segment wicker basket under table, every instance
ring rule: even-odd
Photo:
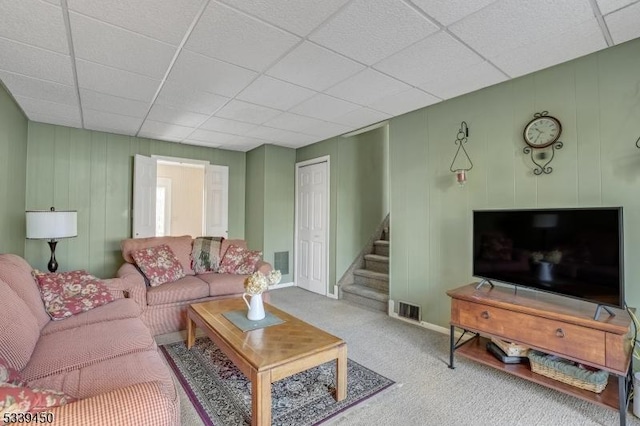
[[[528,356],[530,363],[533,372],[559,381],[570,385],[596,393],[601,393],[605,388],[608,382],[608,372],[600,370],[598,371],[591,371],[582,369],[574,365],[570,361],[559,359],[538,351],[530,350]]]

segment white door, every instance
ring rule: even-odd
[[[328,203],[328,165],[327,161],[300,167],[299,166],[297,178],[297,215],[296,219],[297,233],[297,253],[296,284],[300,287],[326,296],[328,287],[327,277]]]
[[[157,168],[156,159],[135,154],[134,161],[133,209],[133,218],[132,231],[134,238],[150,237],[155,236],[156,226],[156,206]]]
[[[228,237],[228,166],[221,166],[207,165],[205,172],[205,234],[209,236],[217,236]]]

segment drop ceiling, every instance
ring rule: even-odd
[[[448,0],[218,0],[1,0],[0,5],[0,79],[29,118],[34,121],[203,146],[246,151],[266,143],[296,148],[362,128],[395,116],[640,37],[640,1],[618,0]]]

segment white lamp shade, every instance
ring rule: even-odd
[[[77,211],[26,211],[26,239],[55,239],[77,237]]]

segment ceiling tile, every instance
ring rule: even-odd
[[[14,96],[15,99],[21,107],[28,115],[33,114],[37,114],[55,117],[65,118],[80,122],[80,112],[77,101],[75,105],[68,105],[36,99],[20,96]]]
[[[200,141],[187,138],[187,139],[182,140],[181,143],[189,145],[206,147],[213,148],[217,148],[221,147],[221,144],[208,142]]]
[[[247,134],[247,136],[254,137],[261,139],[267,140],[276,144],[284,143],[305,144],[312,143],[315,137],[290,131],[262,126],[257,127]]]
[[[308,89],[267,76],[261,76],[252,83],[237,96],[238,99],[283,110],[286,110],[309,98],[318,92]]]
[[[236,138],[236,135],[232,135],[226,133],[197,129],[192,133],[188,136],[187,140],[191,140],[195,141],[212,143],[219,144],[223,144],[228,142]]]
[[[257,124],[261,124],[280,114],[281,111],[237,100],[232,100],[217,112],[216,116],[233,120]]]
[[[70,57],[60,54],[14,42],[0,38],[0,70],[8,71],[27,76],[55,82],[71,86],[75,84],[74,81]]]
[[[350,57],[369,65],[373,64],[403,48],[437,31],[437,27],[404,2],[393,0],[355,0],[310,37],[311,40]]]
[[[322,122],[322,124],[313,125],[304,129],[302,133],[324,139],[346,133],[355,129],[353,126],[346,126],[346,125],[328,122]]]
[[[241,151],[248,151],[262,145],[270,143],[269,141],[263,139],[253,138],[246,136],[237,136],[236,138],[223,145],[222,148],[227,149]]]
[[[64,126],[76,128],[83,128],[79,119],[69,118],[65,118],[57,116],[56,117],[52,116],[34,113],[27,114],[29,120],[36,122],[42,123],[53,124],[60,126]]]
[[[367,108],[361,108],[341,116],[337,119],[338,123],[358,128],[364,127],[387,119],[391,117],[390,115]]]
[[[535,43],[517,48],[490,59],[493,63],[512,77],[520,76],[570,60],[604,48],[607,46],[598,23],[594,18],[570,29],[560,36],[553,36]]]
[[[413,3],[434,19],[443,25],[447,26],[471,14],[496,1],[497,0],[447,0],[446,2],[441,0],[413,0]]]
[[[299,42],[300,38],[221,4],[216,2],[211,2],[197,24],[187,42],[185,48],[207,56],[259,71],[263,70]]]
[[[428,92],[444,99],[447,99],[477,90],[506,80],[507,78],[498,70],[488,62],[484,62],[465,68],[461,69],[450,75],[444,75],[430,81],[421,84],[420,87]]]
[[[208,92],[196,90],[189,86],[170,81],[166,81],[161,90],[156,100],[156,103],[175,107],[203,114],[210,115],[230,100],[230,98]]]
[[[129,31],[74,13],[70,13],[70,20],[74,45],[75,57],[158,79],[163,78],[175,53],[175,47]]]
[[[323,120],[330,121],[337,117],[359,108],[359,106],[355,104],[323,94],[319,94],[291,109],[291,112]]]
[[[505,0],[501,0],[452,25],[449,29],[455,34],[481,54],[487,57],[492,57],[524,45],[530,44],[539,40],[561,34],[567,29],[593,18],[593,11],[588,1],[582,0],[568,0],[550,3],[546,0],[532,0],[524,2]]]
[[[147,119],[144,122],[140,130],[140,136],[145,137],[166,139],[173,140],[180,140],[190,135],[194,130],[194,128],[159,122]]]
[[[144,118],[149,110],[149,103],[105,94],[96,92],[86,89],[80,89],[80,93],[83,109],[88,109],[139,118]]]
[[[142,118],[132,117],[101,111],[83,108],[83,115],[85,128],[93,130],[130,135],[135,135],[142,123]]]
[[[196,128],[209,117],[206,115],[187,111],[159,104],[155,104],[151,109],[147,118],[150,120],[179,125],[187,127]]]
[[[638,0],[596,0],[602,14],[605,15],[622,8],[637,1]]]
[[[199,127],[202,129],[215,131],[233,134],[238,135],[243,135],[251,130],[256,127],[256,124],[252,124],[243,122],[236,121],[218,117],[211,117],[204,123]]]
[[[0,1],[0,36],[67,55],[69,54],[66,31],[61,8],[54,5],[35,0],[21,0],[19,1]]]
[[[483,59],[461,43],[445,32],[439,32],[382,61],[373,67],[412,85],[416,85],[426,80],[442,75],[446,75],[459,69],[483,61]]]
[[[324,48],[309,42],[304,42],[267,71],[269,75],[318,91],[322,91],[364,69],[364,66]]]
[[[411,89],[385,97],[369,105],[369,107],[391,115],[396,116],[440,102],[440,99],[415,88],[411,88]]]
[[[229,97],[233,97],[248,85],[258,74],[249,70],[195,53],[183,50],[177,60],[169,76],[168,80],[182,85],[186,85],[195,90],[209,92]]]
[[[617,44],[625,42],[635,38],[640,37],[640,3],[632,5],[605,17],[605,20],[609,29],[614,42]]]
[[[265,126],[286,130],[297,132],[301,132],[309,127],[322,125],[325,121],[320,120],[287,112],[286,112],[264,123]]]
[[[44,80],[37,79],[18,74],[2,71],[0,71],[0,79],[14,96],[22,96],[70,105],[77,105],[78,102],[76,89],[72,86],[64,85]]]
[[[411,87],[406,84],[372,69],[369,68],[332,87],[324,93],[362,105],[367,105],[383,97],[409,89]]]
[[[248,2],[245,0],[221,0],[225,3],[249,13],[250,14],[294,33],[300,36],[306,36],[315,28],[332,14],[333,14],[349,0],[298,0],[294,1],[288,0],[260,0]]]
[[[78,59],[76,65],[79,87],[95,91],[125,98],[143,101],[151,101],[160,83],[159,81],[143,76],[129,72]]]
[[[162,41],[176,45],[180,43],[197,14],[202,4],[202,0],[109,0],[109,4],[106,8],[104,0],[67,0],[69,9]]]

